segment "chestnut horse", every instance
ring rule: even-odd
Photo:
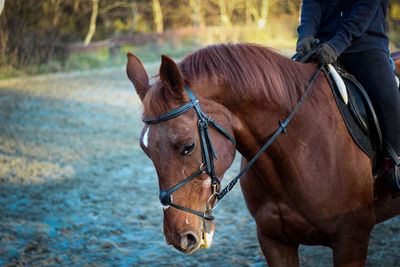
[[[242,169],[279,128],[283,131],[241,178],[241,188],[248,208],[256,223],[259,242],[269,266],[299,266],[298,248],[299,244],[328,246],[333,249],[334,266],[363,266],[366,260],[368,244],[373,226],[400,213],[400,199],[391,199],[379,177],[376,183],[375,196],[371,160],[353,141],[345,126],[324,73],[316,74],[319,67],[315,64],[304,64],[296,62],[262,46],[251,44],[223,44],[206,47],[191,54],[178,63],[163,55],[158,80],[150,86],[148,76],[140,60],[128,52],[127,74],[144,106],[143,117],[145,125],[141,135],[141,147],[154,164],[159,179],[160,199],[164,207],[164,218],[163,231],[167,243],[185,253],[190,253],[200,247],[209,247],[215,230],[212,220],[211,210],[220,187],[219,182],[234,160],[236,148],[242,155]],[[308,95],[286,128],[282,129],[282,121],[294,110],[306,90]]]

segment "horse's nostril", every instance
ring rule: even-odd
[[[198,240],[196,236],[193,232],[187,232],[183,234],[181,240],[181,248],[184,250],[191,250],[195,248],[197,246]]]

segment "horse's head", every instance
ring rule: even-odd
[[[221,105],[215,102],[196,95],[201,101],[201,110],[198,102],[185,86],[184,78],[177,64],[170,58],[163,56],[159,74],[159,80],[152,85],[149,84],[148,76],[140,60],[132,54],[128,52],[127,74],[134,86],[144,106],[143,119],[145,123],[141,136],[141,148],[153,162],[158,175],[160,190],[160,200],[164,207],[164,235],[167,243],[186,253],[190,253],[200,247],[209,247],[214,233],[214,227],[210,207],[214,205],[213,188],[219,191],[219,182],[225,172],[232,163],[235,153],[235,147],[229,139],[232,134],[232,129],[227,110]],[[190,80],[191,87],[197,86],[199,90],[211,89],[204,78],[202,82]],[[208,115],[214,119],[209,121]],[[219,126],[215,127],[215,120]],[[214,156],[213,149],[218,158]],[[185,77],[186,83],[189,77]]]

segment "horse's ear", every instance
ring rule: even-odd
[[[133,54],[129,52],[128,51],[127,56],[128,58],[126,70],[127,74],[128,77],[133,84],[135,88],[137,93],[142,101],[143,101],[145,95],[150,87],[149,83],[149,79],[146,71],[143,65],[139,59],[138,57],[137,57]]]
[[[160,73],[160,79],[165,86],[169,89],[173,96],[180,98],[184,93],[184,83],[182,75],[177,65],[172,59],[165,55],[162,55],[162,62],[160,68],[159,75]]]

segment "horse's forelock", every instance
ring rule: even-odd
[[[160,115],[164,113],[168,110],[168,102],[167,95],[163,91],[161,82],[156,82],[147,93],[144,99],[143,104],[144,108],[144,112],[143,112],[145,117],[155,117]]]

